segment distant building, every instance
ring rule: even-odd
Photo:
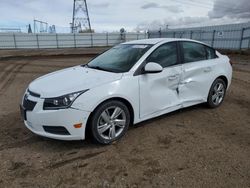
[[[55,25],[51,25],[53,26],[49,26],[49,33],[56,33],[56,29]]]
[[[3,33],[20,33],[21,31],[21,29],[19,28],[7,28],[3,27],[5,28],[0,28],[0,32]]]

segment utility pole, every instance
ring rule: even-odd
[[[92,32],[91,27],[90,21],[87,4],[86,0],[74,0],[73,7],[73,13],[71,27],[71,31],[72,33],[81,32]]]

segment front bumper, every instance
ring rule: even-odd
[[[81,140],[85,139],[85,131],[88,118],[90,114],[90,112],[88,112],[77,109],[70,108],[57,110],[43,110],[43,105],[44,99],[39,98],[31,96],[28,96],[27,100],[36,102],[36,104],[33,110],[31,111],[26,111],[25,115],[25,119],[24,122],[26,127],[34,133],[38,135],[50,138],[62,140]],[[67,131],[70,134],[61,135],[63,134],[51,133],[47,132],[44,128],[44,126],[53,128],[54,127],[64,127]],[[82,124],[81,128],[75,128],[74,126],[75,124],[79,124],[81,123]]]

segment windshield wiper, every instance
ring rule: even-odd
[[[86,65],[88,68],[100,70],[110,72],[114,72],[114,71],[107,69],[104,68],[99,66],[92,66]]]

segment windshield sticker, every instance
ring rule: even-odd
[[[149,46],[147,45],[133,45],[132,48],[139,48],[143,49]]]

